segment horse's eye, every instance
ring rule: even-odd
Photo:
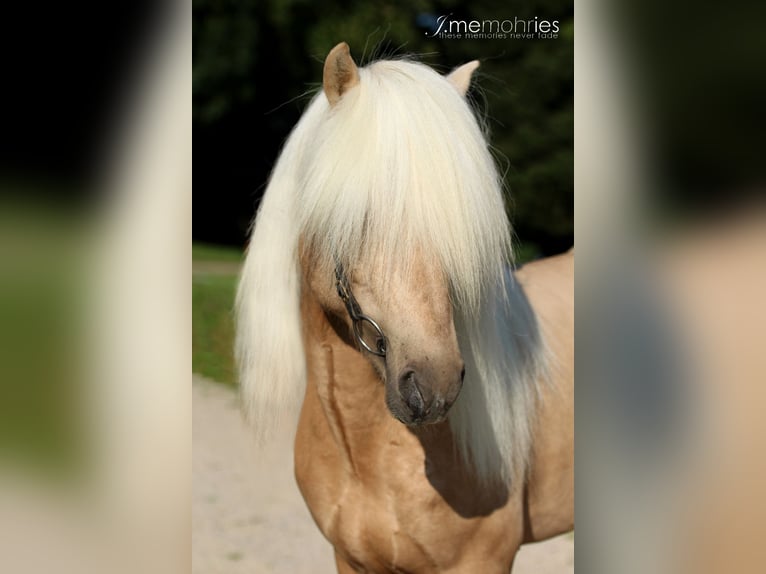
[[[378,352],[382,354],[386,354],[386,345],[385,338],[381,337],[378,337],[376,343],[376,347]]]

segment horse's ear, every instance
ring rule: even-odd
[[[474,60],[456,68],[446,76],[447,80],[450,81],[461,94],[465,96],[469,88],[473,72],[478,68],[480,64],[478,60]]]
[[[323,86],[324,92],[331,106],[336,104],[344,93],[359,83],[359,74],[358,69],[350,54],[350,50],[347,43],[341,42],[330,51],[325,61],[323,76]]]

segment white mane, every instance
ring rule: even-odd
[[[403,267],[417,248],[440,263],[450,281],[460,346],[467,367],[464,388],[448,416],[461,452],[483,478],[509,480],[526,471],[538,379],[542,366],[542,345],[533,313],[507,269],[511,259],[510,230],[504,207],[500,179],[481,130],[467,102],[446,79],[425,65],[404,61],[379,61],[359,70],[360,83],[331,108],[321,91],[314,99],[288,139],[272,175],[257,216],[237,296],[238,323],[237,347],[242,393],[247,414],[261,432],[266,431],[286,409],[297,409],[302,401],[306,376],[301,333],[298,238],[320,259],[331,262],[335,256],[351,266],[372,250],[389,257],[388,265]]]

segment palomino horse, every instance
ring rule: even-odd
[[[500,180],[480,126],[464,96],[478,62],[466,64],[445,77],[422,64],[406,61],[379,61],[358,69],[343,42],[331,51],[324,65],[323,90],[315,97],[284,146],[259,209],[239,287],[237,349],[245,409],[260,434],[302,403],[295,444],[295,473],[302,494],[321,532],[334,545],[338,572],[509,572],[519,545],[565,532],[573,528],[573,253],[528,264],[514,275],[507,271],[512,251]]]

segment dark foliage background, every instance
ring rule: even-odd
[[[320,86],[323,58],[337,42],[347,41],[358,64],[383,56],[417,53],[422,61],[444,72],[473,58],[481,61],[479,89],[471,94],[480,110],[487,117],[493,145],[512,197],[509,210],[519,239],[539,253],[552,253],[568,248],[573,242],[573,7],[572,1],[535,0],[522,4],[482,0],[471,2],[416,0],[388,0],[381,3],[293,0],[194,0],[193,126],[195,142],[193,233],[196,240],[244,245],[247,229],[283,141],[300,116],[314,90]],[[544,19],[562,22],[558,39],[490,39],[486,40],[429,38],[438,15],[451,14],[453,19]]]

